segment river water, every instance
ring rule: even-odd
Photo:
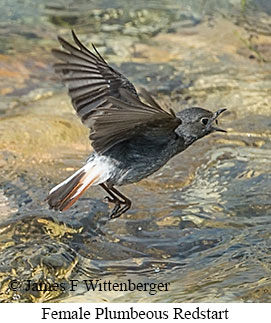
[[[64,0],[55,2],[48,0],[2,0],[0,15],[0,203],[0,299],[5,302],[196,302],[271,302],[271,159],[271,4],[269,0],[222,0],[110,1]],[[59,213],[48,209],[44,200],[49,190],[81,166],[91,150],[87,129],[83,127],[74,112],[65,89],[55,77],[52,66],[54,59],[49,51],[58,46],[56,35],[71,39],[70,28],[75,29],[82,41],[88,46],[93,42],[109,63],[117,67],[138,87],[147,87],[161,104],[172,106],[176,111],[189,106],[198,105],[214,111],[222,107],[228,108],[220,122],[228,134],[214,134],[197,142],[185,152],[177,156],[155,174],[139,183],[123,187],[122,191],[133,199],[132,209],[118,219],[108,221],[108,205],[103,201],[104,193],[99,187],[91,188],[68,212]],[[168,291],[160,291],[152,295],[146,291],[87,291],[83,279],[116,282],[151,283],[170,283]],[[43,290],[26,286],[28,281],[43,283]],[[78,286],[71,290],[71,280],[78,281]],[[65,287],[45,288],[54,284]]]

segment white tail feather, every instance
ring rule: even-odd
[[[110,176],[111,165],[108,160],[104,157],[96,155],[94,158],[88,160],[86,164],[69,177],[59,184],[50,190],[49,194],[47,199],[50,206],[55,209],[64,210],[69,208],[80,196],[89,186],[93,185],[97,185],[106,181]]]

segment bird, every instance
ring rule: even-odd
[[[107,192],[106,201],[113,204],[109,219],[117,218],[130,209],[132,200],[119,191],[116,187],[138,182],[154,173],[167,163],[171,158],[180,153],[195,142],[209,134],[216,132],[225,132],[227,131],[218,127],[217,119],[227,108],[222,108],[214,112],[198,107],[187,108],[175,113],[173,109],[161,107],[148,91],[142,87],[139,94],[135,87],[124,75],[108,64],[100,54],[93,43],[92,50],[88,49],[78,38],[72,29],[73,44],[59,36],[58,40],[63,49],[53,49],[52,53],[57,60],[53,68],[68,89],[72,104],[83,124],[91,130],[89,136],[93,150],[83,166],[62,182],[51,189],[46,199],[50,208],[59,211],[64,211],[70,208],[89,187],[98,185]]]

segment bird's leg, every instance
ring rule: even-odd
[[[110,214],[110,217],[111,219],[119,217],[122,214],[128,210],[131,206],[131,201],[121,193],[113,187],[113,186],[109,188],[106,184],[103,183],[99,185],[111,196],[107,196],[106,199],[108,202],[112,203],[116,204],[115,205]],[[120,206],[124,203],[123,207]],[[121,198],[122,200],[119,199]]]
[[[106,196],[104,199],[109,202],[112,203],[117,203],[115,202],[119,201],[118,197],[115,196],[106,185],[107,184],[102,183],[102,184],[99,185],[111,196]]]
[[[124,202],[119,199],[106,185],[106,184],[103,183],[99,185],[110,195],[108,196],[106,196],[105,199],[107,201],[110,203],[114,203],[115,204],[110,214],[110,218],[112,219],[115,213],[117,213],[121,206],[121,204],[124,204]]]
[[[114,209],[111,214],[111,218],[116,218],[120,216],[128,210],[130,209],[131,205],[131,200],[129,199],[120,192],[115,188],[112,186],[110,189],[112,192],[119,196],[123,200],[122,204],[124,204],[124,206],[120,208],[115,212],[113,213]]]

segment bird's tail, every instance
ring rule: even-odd
[[[87,189],[92,185],[96,185],[103,182],[107,179],[104,175],[105,175],[103,168],[93,162],[89,162],[86,164],[72,175],[62,182],[53,188],[51,190],[46,200],[51,208],[62,211],[69,209],[78,199],[84,192]]]

